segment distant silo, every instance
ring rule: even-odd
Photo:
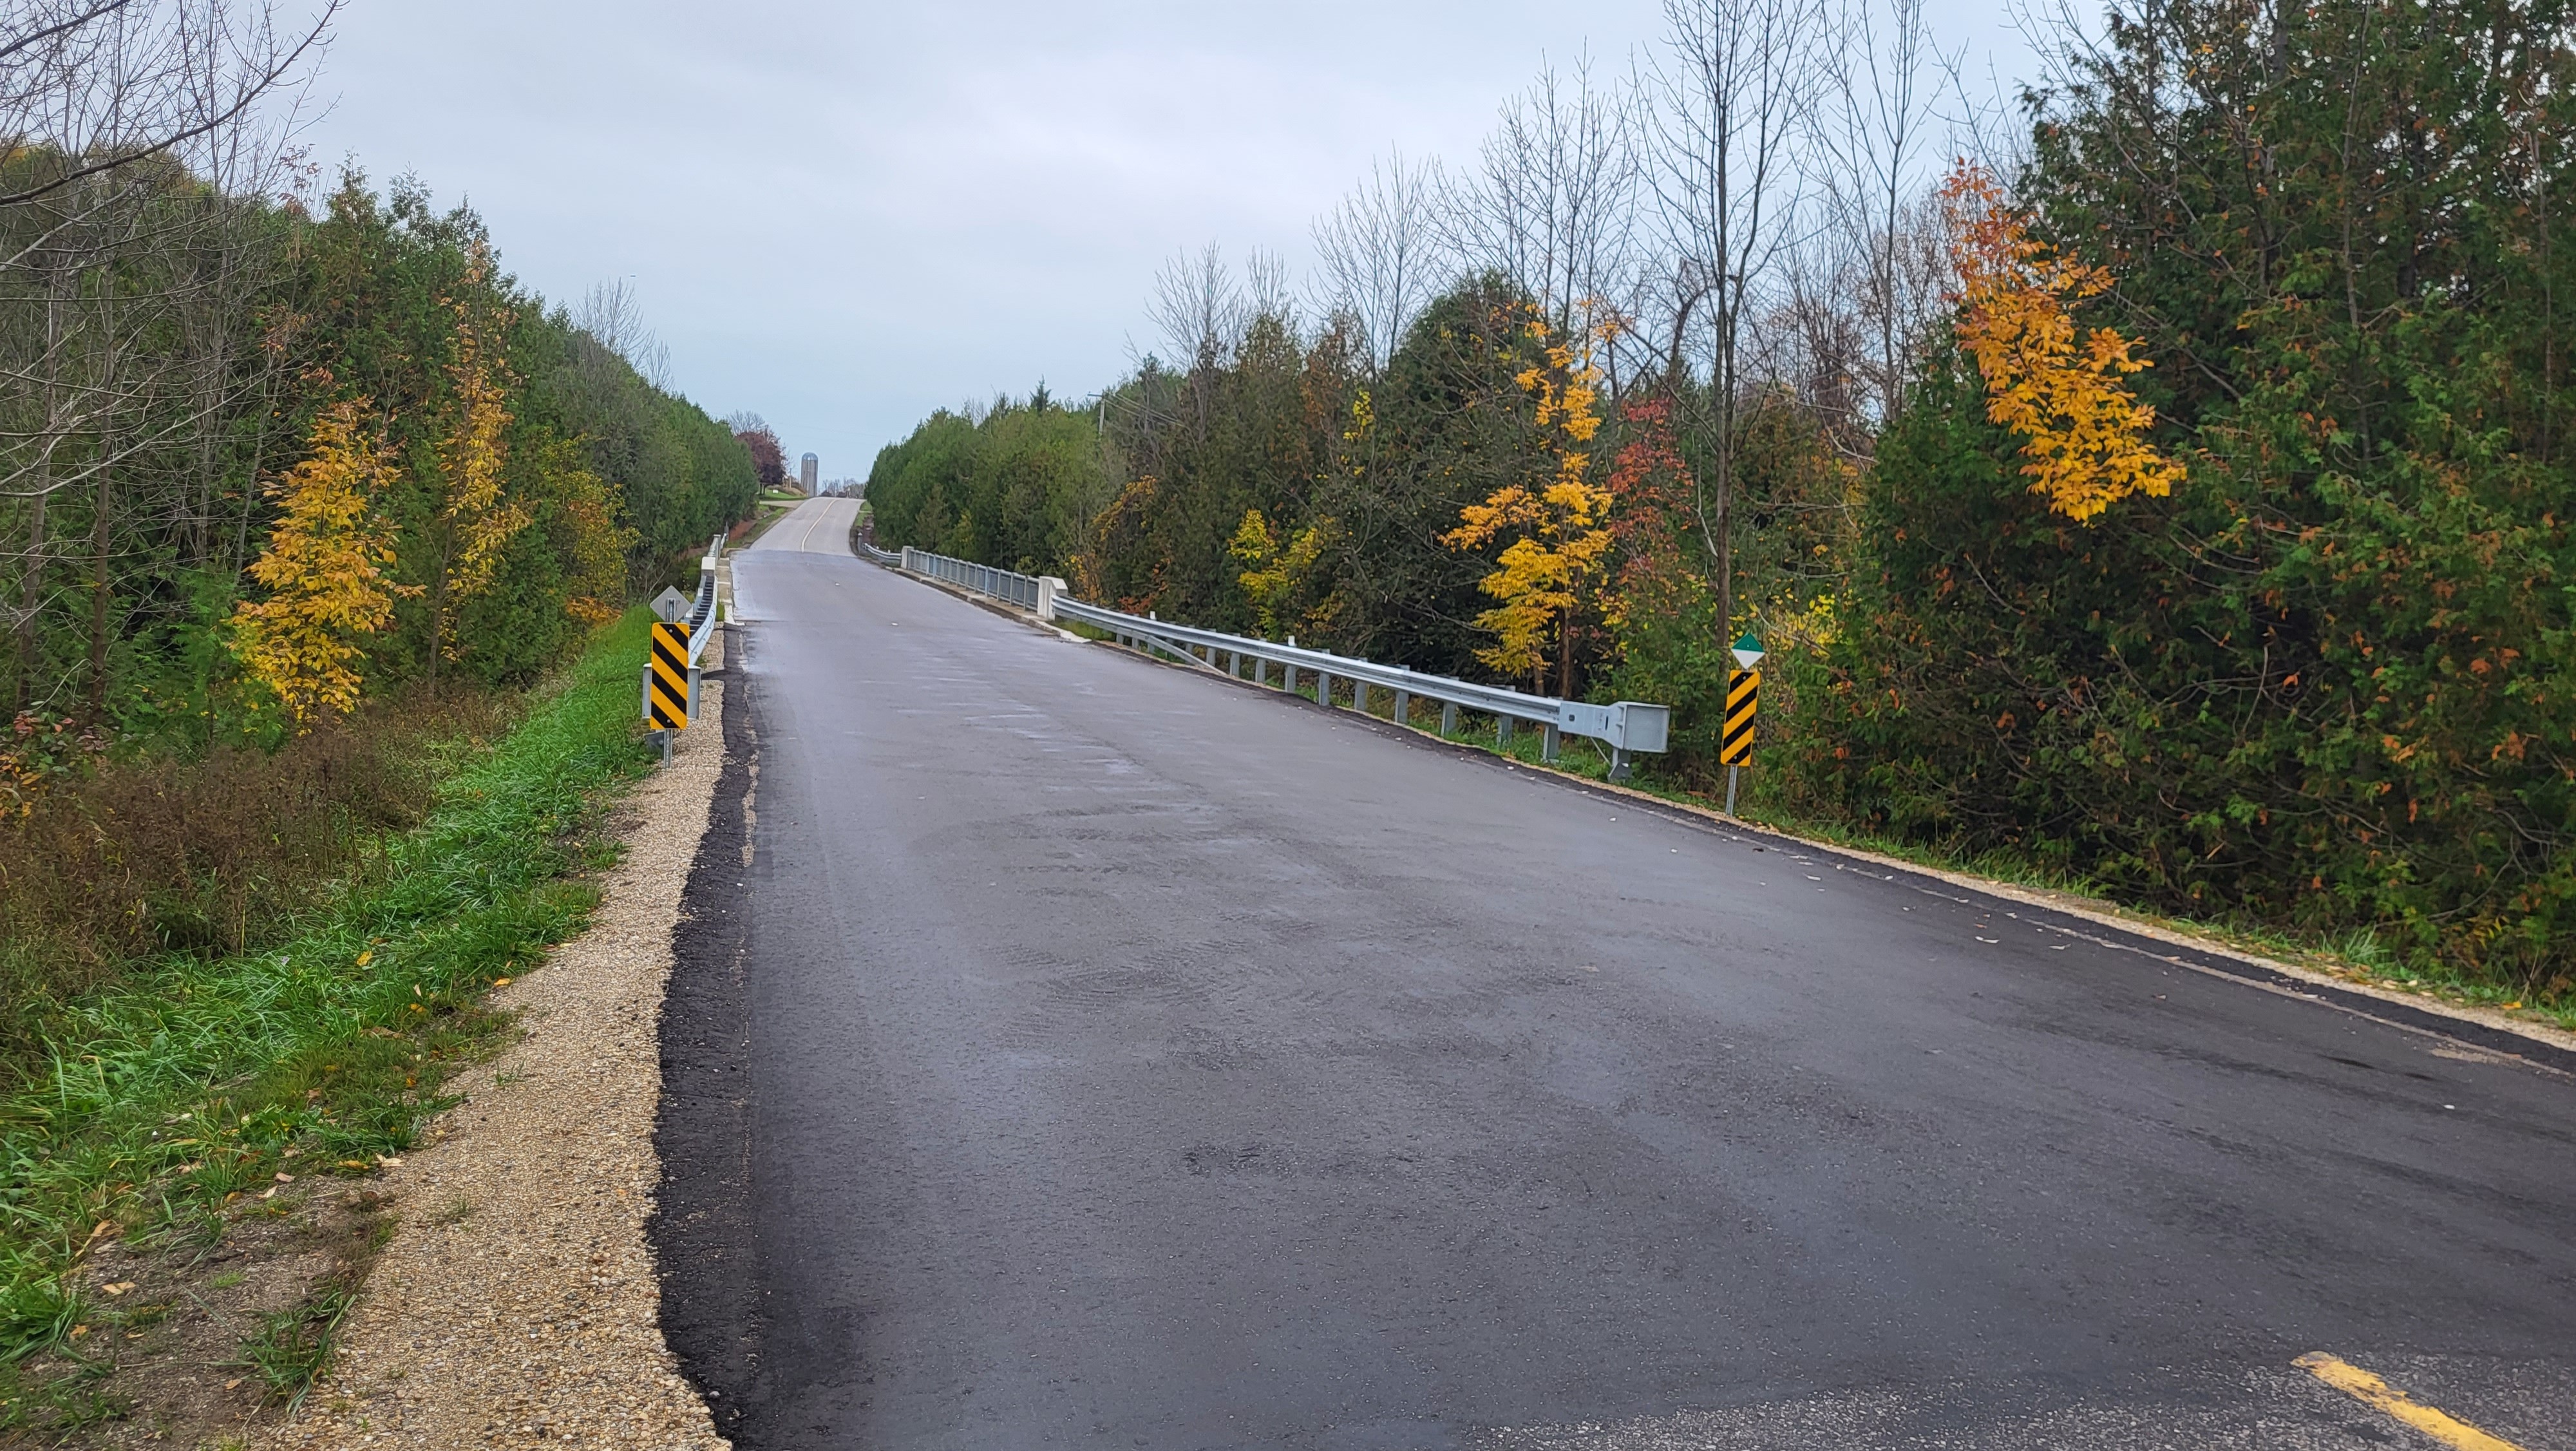
[[[800,473],[803,490],[809,497],[814,495],[817,487],[819,470],[818,457],[809,451],[802,456]]]

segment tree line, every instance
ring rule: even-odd
[[[867,487],[879,540],[1068,576],[1088,598],[1562,694],[1674,704],[1673,783],[1707,779],[1732,637],[1750,629],[1772,647],[1755,802],[1964,859],[2011,857],[2153,905],[2336,941],[2362,956],[2564,1002],[2576,979],[2576,597],[2569,395],[2555,312],[2570,153],[2570,12],[2563,0],[2117,0],[2098,22],[2057,24],[2040,74],[2004,108],[1979,104],[1912,0],[1671,0],[1664,40],[1614,83],[1550,72],[1505,105],[1482,154],[1462,169],[1389,157],[1316,230],[1319,274],[1302,294],[1260,253],[1237,274],[1212,247],[1168,266],[1151,305],[1170,347],[1094,399],[1032,397],[939,414],[880,455]]]
[[[753,461],[728,428],[678,394],[626,288],[599,288],[574,308],[545,302],[511,279],[471,210],[440,210],[412,177],[378,189],[354,168],[324,179],[295,145],[301,94],[337,6],[308,15],[241,0],[31,0],[0,27],[0,625],[0,675],[15,730],[0,759],[0,786],[23,808],[48,775],[100,754],[274,741],[366,696],[447,683],[520,686],[558,662],[594,624],[679,572],[713,533],[751,510]]]

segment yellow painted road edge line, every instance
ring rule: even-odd
[[[2519,1447],[2431,1407],[2420,1404],[2374,1374],[2321,1351],[2299,1356],[2294,1364],[2310,1372],[2315,1378],[2458,1451],[2522,1451]]]

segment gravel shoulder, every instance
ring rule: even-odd
[[[684,883],[699,847],[722,765],[725,680],[706,681],[698,720],[680,737],[671,762],[626,799],[628,853],[607,879],[589,931],[556,951],[542,968],[494,994],[494,1005],[518,1013],[525,1035],[514,1047],[453,1082],[465,1101],[431,1129],[428,1142],[383,1178],[396,1226],[343,1327],[333,1368],[295,1415],[256,1434],[259,1447],[539,1447],[607,1445],[668,1450],[729,1447],[664,1343],[654,1262],[644,1231],[660,1175],[652,1141],[661,1083],[657,1033]]]

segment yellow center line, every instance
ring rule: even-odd
[[[2378,1376],[2321,1351],[2299,1356],[2295,1362],[2322,1382],[2457,1451],[2523,1451],[2520,1447],[2410,1398],[2404,1391],[2390,1386]]]

